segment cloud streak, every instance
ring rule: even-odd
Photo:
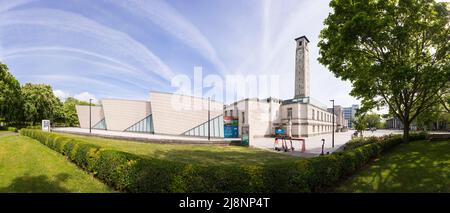
[[[158,57],[141,43],[135,40],[124,33],[104,26],[80,15],[74,13],[51,9],[28,9],[17,11],[10,11],[0,16],[1,18],[0,27],[24,25],[31,25],[78,33],[88,36],[96,40],[96,48],[92,48],[98,50],[102,49],[104,54],[110,51],[115,52],[116,56],[129,60],[133,60],[140,64],[139,68],[143,70],[148,70],[167,80],[169,80],[174,74],[172,70]]]
[[[144,17],[156,24],[163,29],[186,44],[196,49],[202,55],[209,60],[215,65],[219,72],[223,74],[226,73],[227,69],[225,65],[219,57],[217,52],[207,38],[202,34],[200,30],[187,19],[180,14],[176,9],[164,1],[158,0],[147,1],[137,0],[121,1],[123,0],[115,0],[114,3],[131,12],[136,15]]]

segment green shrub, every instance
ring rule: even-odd
[[[79,145],[78,143],[78,148],[76,151],[74,155],[74,160],[77,165],[86,170],[91,172],[95,171],[95,167],[97,162],[99,158],[98,152],[100,148],[99,146],[94,145],[90,144],[80,143]]]
[[[16,127],[8,127],[7,130],[8,131],[14,132],[18,132]]]
[[[42,127],[40,125],[37,125],[33,126],[27,126],[24,128],[29,129],[39,129],[39,131]]]
[[[108,185],[120,191],[133,192],[220,192],[224,193],[243,192],[314,192],[321,191],[336,184],[346,176],[351,175],[381,153],[403,142],[402,135],[391,135],[378,138],[372,137],[352,140],[350,147],[344,151],[308,159],[295,159],[261,165],[243,165],[239,166],[225,165],[217,165],[203,166],[153,158],[147,158],[124,152],[112,150],[103,150],[98,146],[90,144],[84,140],[74,139],[38,130],[22,129],[21,134],[35,139],[66,156],[82,169],[92,173]],[[426,138],[426,134],[411,134],[411,140],[418,140]]]

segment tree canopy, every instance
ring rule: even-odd
[[[89,103],[88,102],[80,101],[72,97],[68,97],[64,102],[64,106],[63,108],[64,112],[65,124],[68,126],[78,126],[79,124],[79,122],[76,110],[76,105],[89,105]]]
[[[388,106],[391,112],[403,122],[405,141],[409,136],[409,127],[412,121],[423,112],[437,103],[448,93],[450,74],[450,14],[448,4],[444,3],[437,3],[432,0],[332,0],[329,5],[333,10],[324,22],[325,28],[321,31],[319,44],[320,50],[319,62],[325,65],[339,78],[350,81],[353,86],[351,94],[361,100],[362,108],[368,110],[375,107]]]
[[[8,67],[0,62],[0,118],[2,118],[8,122],[16,122],[21,119],[22,104],[21,97],[21,91],[19,82],[15,78],[9,71]]]
[[[51,120],[60,118],[62,109],[61,111],[62,106],[59,99],[55,96],[52,89],[50,85],[40,84],[36,84],[26,83],[22,88],[22,94],[24,101],[24,116],[25,120],[33,123],[40,122],[44,119],[51,119]]]

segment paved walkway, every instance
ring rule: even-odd
[[[236,139],[211,138],[211,140],[209,140],[205,137],[180,136],[168,135],[148,134],[142,133],[124,132],[100,130],[92,129],[92,133],[89,133],[89,129],[75,128],[55,128],[51,130],[57,132],[74,134],[85,135],[116,139],[129,140],[140,142],[168,143],[198,144],[228,144]]]
[[[19,135],[19,134],[15,132],[10,132],[12,133],[8,133],[0,134],[0,137],[14,136]]]
[[[305,157],[312,157],[320,155],[321,151],[322,141],[320,140],[325,139],[324,151],[325,153],[329,152],[331,153],[335,151],[350,140],[352,135],[354,131],[350,131],[346,132],[341,132],[335,133],[335,146],[336,147],[332,148],[332,133],[305,138],[306,144],[306,149],[305,153],[300,153],[301,147],[301,143],[298,141],[293,141],[293,145],[296,151],[284,152],[280,151],[279,153],[283,153],[296,156]],[[279,151],[274,151],[274,138],[255,138],[249,143],[253,147],[271,151],[277,152]],[[362,136],[380,136],[390,134],[402,134],[402,130],[378,130],[373,132],[369,131],[364,131]]]

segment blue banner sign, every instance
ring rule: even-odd
[[[283,128],[279,128],[279,127],[275,129],[275,134],[278,135],[284,135],[285,134],[285,130]]]
[[[236,138],[240,137],[238,135],[238,126],[225,125],[224,128],[224,138]]]

